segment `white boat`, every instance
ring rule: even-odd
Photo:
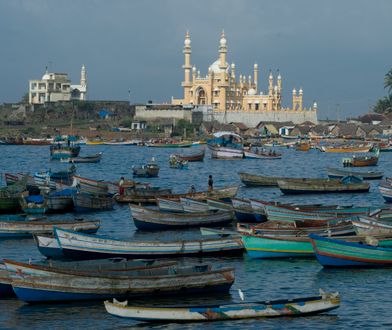
[[[206,202],[195,200],[191,198],[185,198],[181,197],[180,199],[180,203],[182,204],[184,212],[192,213],[197,212],[208,212],[209,210],[208,204]]]
[[[231,132],[221,131],[223,132],[218,132],[214,133],[214,138],[208,141],[208,146],[212,153],[212,158],[221,159],[242,159],[244,156],[243,144],[243,140],[241,136],[235,133]]]

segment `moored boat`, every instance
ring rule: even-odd
[[[189,154],[177,154],[177,156],[181,159],[185,161],[192,162],[197,162],[202,161],[204,160],[205,152],[205,148],[202,148],[200,152]]]
[[[53,233],[55,227],[74,230],[75,231],[80,231],[88,233],[95,233],[98,229],[100,225],[100,221],[98,220],[91,221],[87,220],[55,220],[45,221],[43,220],[31,221],[25,220],[27,221],[0,221],[0,238],[11,237],[31,237],[35,234],[49,234]]]
[[[371,237],[360,242],[349,242],[340,239],[321,237],[315,234],[309,235],[317,259],[322,266],[327,267],[388,267],[392,266],[392,246],[389,241],[386,245],[381,241]]]
[[[101,161],[103,152],[99,152],[99,153],[91,155],[85,156],[81,156],[67,159],[68,162],[71,163],[97,163]]]
[[[244,150],[244,158],[253,159],[281,159],[283,154],[277,153],[275,151],[271,151],[267,152],[260,151],[256,148],[255,152],[253,152],[248,150]]]
[[[271,300],[263,302],[246,302],[215,305],[179,306],[128,306],[128,301],[120,302],[114,299],[113,302],[105,301],[105,307],[107,312],[115,316],[133,319],[133,320],[151,322],[197,322],[244,319],[268,317],[281,317],[298,316],[311,314],[312,315],[330,311],[339,307],[340,303],[340,297],[338,293],[326,293],[320,290],[320,295],[318,296],[289,299]]]
[[[144,177],[148,178],[153,177],[158,177],[159,172],[160,168],[154,161],[151,161],[151,162],[137,166],[136,165],[132,166],[133,176],[136,177]]]
[[[12,286],[18,299],[29,303],[92,300],[99,300],[115,298],[122,299],[129,297],[152,295],[161,295],[184,294],[216,291],[227,292],[234,282],[234,272],[233,268],[213,269],[208,265],[184,266],[175,265],[167,268],[147,269],[122,275],[116,274],[82,274],[78,275],[70,274],[56,274],[52,276],[19,276],[15,272],[12,281]]]
[[[76,232],[55,228],[55,234],[57,239],[64,254],[73,259],[92,259],[112,257],[139,258],[163,258],[189,256],[216,255],[241,255],[243,251],[242,241],[228,238],[183,240],[173,241],[128,241],[105,238],[92,235],[82,234]]]
[[[278,180],[278,185],[283,194],[294,194],[317,193],[351,193],[368,192],[370,188],[370,183],[364,183],[362,179],[355,177],[350,176],[340,179],[342,180],[326,179],[305,179],[292,181],[288,180]]]
[[[376,166],[378,162],[379,158],[379,152],[378,148],[375,154],[376,155],[362,156],[357,156],[355,155],[350,158],[343,158],[342,160],[343,166],[347,167],[348,166],[355,167],[359,167]]]
[[[102,195],[97,195],[89,193],[82,192],[78,192],[72,196],[73,200],[74,208],[76,212],[92,212],[97,211],[112,210],[114,206],[114,198]]]
[[[260,186],[278,186],[277,181],[280,179],[285,179],[281,177],[265,176],[247,173],[240,172],[238,173],[242,182],[243,183],[247,186],[251,187]]]
[[[135,203],[156,204],[156,198],[160,197],[172,200],[179,201],[181,197],[187,197],[198,200],[206,200],[207,198],[224,199],[235,197],[238,191],[239,186],[236,185],[219,188],[216,188],[211,191],[191,192],[179,194],[165,193],[153,195],[149,194],[142,194],[138,191],[123,195],[119,195],[115,196],[116,201],[120,203]]]
[[[335,168],[326,168],[327,174],[329,178],[333,178],[337,179],[342,178],[346,176],[354,176],[362,178],[364,180],[377,180],[382,178],[384,174],[382,171],[370,171],[362,172],[346,170],[343,170]]]
[[[173,213],[164,213],[138,206],[130,206],[133,221],[136,227],[140,230],[158,230],[182,228],[206,226],[219,226],[232,221],[233,217],[232,213],[223,211],[211,213],[206,212],[200,213],[183,213],[179,214]]]
[[[359,146],[341,145],[343,146],[322,146],[320,150],[326,152],[345,153],[356,153],[369,152],[372,146],[371,145]]]
[[[221,159],[242,159],[244,155],[243,154],[243,141],[241,136],[235,133],[231,132],[227,132],[223,131],[224,132],[217,132],[213,134],[215,138],[208,140],[207,144],[209,149],[211,150],[211,154],[212,158]]]

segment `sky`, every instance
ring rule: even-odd
[[[340,119],[367,113],[378,99],[386,95],[383,85],[384,76],[392,67],[392,0],[333,0],[325,1],[305,0],[287,1],[241,0],[142,0],[83,0],[0,0],[0,102],[18,102],[28,90],[28,79],[41,79],[47,65],[50,72],[67,72],[73,83],[78,84],[82,64],[86,65],[88,80],[88,97],[92,100],[129,100],[133,103],[158,102],[170,102],[172,97],[182,97],[183,63],[184,59],[182,51],[186,30],[190,31],[192,43],[191,61],[201,72],[202,77],[207,74],[208,66],[217,59],[221,30],[225,30],[228,46],[228,63],[236,63],[236,74],[253,74],[253,63],[259,63],[259,89],[267,91],[269,70],[280,70],[283,83],[283,106],[291,106],[291,93],[293,88],[304,90],[304,105],[310,107],[315,99],[318,103],[319,119]]]

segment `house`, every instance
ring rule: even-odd
[[[233,125],[236,129],[236,133],[241,135],[245,133],[248,129],[248,127],[246,125],[241,122],[231,122],[230,125]]]
[[[205,134],[211,134],[215,132],[222,131],[238,132],[237,131],[237,127],[232,124],[224,124],[220,123],[217,121],[211,121],[205,122],[204,120],[200,126],[200,131]]]
[[[357,136],[356,134],[358,126],[357,124],[347,123],[339,123],[331,127],[330,134],[334,136],[338,136],[346,138],[352,138]]]
[[[309,136],[314,137],[324,137],[329,135],[329,133],[328,126],[322,125],[318,125],[311,127],[309,132]]]
[[[292,136],[304,137],[309,135],[311,128],[310,126],[297,125],[291,130],[289,135]]]
[[[356,136],[363,137],[361,138],[369,137],[373,136],[372,137],[382,134],[383,130],[380,126],[378,126],[370,124],[361,124],[357,129]]]

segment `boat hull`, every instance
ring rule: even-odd
[[[312,234],[309,236],[317,259],[322,266],[327,267],[392,267],[392,248],[386,248],[357,243],[322,237]]]

